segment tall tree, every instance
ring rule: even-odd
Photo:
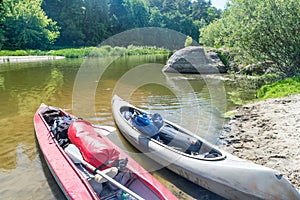
[[[243,61],[248,63],[260,61],[271,61],[277,65],[278,69],[288,76],[292,76],[300,71],[300,16],[300,0],[267,0],[263,1],[257,0],[231,0],[227,10],[224,14],[220,22],[216,22],[219,27],[218,29],[220,33],[216,35],[215,41],[221,38],[226,46],[232,47],[237,50],[243,57]]]
[[[112,29],[112,33],[114,34],[133,28],[140,27],[144,27],[149,25],[149,20],[150,16],[148,3],[144,0],[110,0],[109,13],[111,21]]]
[[[149,18],[149,7],[148,3],[144,0],[127,0],[127,4],[129,4],[130,10],[129,12],[134,23],[134,27],[143,27],[148,26]]]
[[[89,0],[84,2],[86,3],[84,4],[86,9],[84,13],[83,26],[83,33],[85,36],[84,44],[87,45],[97,45],[103,40],[109,36],[109,25],[108,6],[108,2],[105,0]]]
[[[111,30],[113,34],[115,34],[124,31],[128,28],[132,28],[133,26],[129,24],[130,22],[127,17],[130,16],[126,7],[124,0],[110,0],[109,9],[109,14],[111,26]]]
[[[163,27],[170,28],[188,35],[192,37],[193,39],[198,40],[199,34],[199,29],[213,21],[216,18],[220,18],[221,12],[215,8],[211,7],[211,2],[204,0],[192,0],[194,1],[186,0],[149,0],[151,8],[150,25],[158,26]]]
[[[84,16],[86,11],[86,7],[84,5],[84,0],[43,0],[43,8],[48,15],[58,22],[58,24],[61,28],[61,33],[55,45],[62,46],[83,46],[84,44],[85,36],[82,29],[83,29]]]
[[[3,24],[3,36],[4,40],[3,44],[3,48],[10,49],[41,49],[46,48],[50,45],[54,43],[55,39],[59,36],[59,32],[55,22],[48,18],[44,12],[41,8],[41,0],[4,0],[1,5],[1,10],[4,12],[1,20]]]
[[[165,0],[148,0],[149,4],[150,7],[154,7],[159,8],[162,6],[162,2]]]
[[[5,27],[4,26],[5,16],[5,12],[3,4],[2,7],[0,4],[0,27]],[[3,28],[1,28],[0,31],[0,50],[1,50],[4,43],[4,32]],[[2,0],[1,0],[1,4],[3,3]]]
[[[108,0],[45,0],[43,2],[43,8],[49,16],[56,20],[61,28],[61,37],[57,41],[56,45],[63,46],[79,46],[96,45],[109,36],[109,27],[108,4]]]
[[[198,29],[211,21],[218,16],[215,9],[211,9],[210,5],[210,1],[202,0],[195,0],[193,1],[187,0],[91,0],[4,0],[0,7],[0,24],[3,29],[0,29],[0,47],[9,48],[44,48],[55,41],[55,45],[60,46],[79,46],[96,45],[111,35],[133,28],[151,26],[170,28],[191,36],[197,40],[199,35]],[[58,29],[61,35],[58,38]],[[43,6],[41,11],[41,1]]]

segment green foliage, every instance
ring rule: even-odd
[[[53,44],[52,48],[63,47],[69,48],[74,47],[94,46],[98,45],[107,38],[123,31],[139,27],[159,27],[172,29],[187,35],[191,36],[194,40],[198,40],[199,34],[199,28],[207,25],[215,19],[220,17],[221,11],[211,7],[211,2],[204,0],[197,0],[193,1],[187,0],[83,0],[4,0],[0,7],[0,24],[5,26],[0,31],[0,48],[9,49],[45,49]]]
[[[122,47],[114,47],[112,51],[111,50],[111,55],[114,56],[116,56],[125,55],[126,51],[126,48]]]
[[[222,24],[221,20],[217,20],[207,26],[204,27],[200,29],[200,34],[199,43],[203,44],[206,46],[218,48],[222,46],[224,43],[223,44],[223,39],[221,36],[221,28]]]
[[[212,22],[214,23],[201,30],[200,40],[203,44],[211,46],[217,46],[222,45],[233,48],[240,55],[239,60],[246,64],[261,61],[259,62],[271,61],[276,65],[278,70],[286,74],[286,76],[291,77],[299,71],[300,67],[300,33],[299,29],[300,25],[300,1],[296,0],[267,0],[263,1],[259,0],[231,0],[229,3],[228,8],[223,15],[221,20]]]
[[[73,0],[73,4],[67,4],[68,0],[43,0],[43,8],[49,16],[56,20],[61,28],[61,36],[57,41],[56,45],[65,46],[87,46],[100,44],[106,38],[126,30],[141,27],[160,27],[172,29],[180,32],[184,34],[189,35],[196,40],[198,40],[199,32],[199,28],[209,23],[215,18],[219,18],[221,11],[211,7],[210,1],[200,0],[192,2],[188,0],[100,0],[88,0],[84,1],[80,0]]]
[[[128,29],[132,28],[132,25],[130,24],[132,19],[127,19],[127,16],[129,16],[128,4],[126,6],[123,0],[110,0],[109,9],[109,17],[111,25],[111,30],[113,35],[114,34],[124,31],[128,28]]]
[[[282,97],[293,94],[299,94],[300,92],[300,76],[296,76],[298,77],[283,79],[285,80],[278,81],[274,83],[269,85],[265,85],[260,88],[257,93],[257,97],[261,99],[275,98]]]
[[[191,37],[190,36],[186,36],[188,37],[186,38],[184,46],[186,47],[191,45],[193,41]]]
[[[47,55],[47,51],[35,50],[0,50],[0,56],[34,56],[43,55]]]
[[[0,6],[3,13],[2,13],[1,21],[3,24],[3,31],[2,35],[3,41],[3,48],[8,49],[23,49],[32,48],[30,49],[46,48],[50,45],[54,43],[55,39],[59,36],[59,32],[55,22],[50,19],[46,16],[44,12],[41,8],[41,0],[4,0]]]
[[[81,48],[77,49],[73,48],[64,49],[56,50],[52,50],[47,53],[47,55],[56,56],[64,56],[68,58],[77,58],[84,57],[88,56],[90,52],[92,52],[94,48],[92,47],[88,48]]]
[[[156,26],[163,27],[175,30],[190,36],[195,40],[198,40],[199,34],[199,29],[205,26],[215,19],[220,17],[221,11],[215,8],[211,7],[211,2],[203,0],[192,1],[186,0],[150,0],[151,13],[150,20],[150,26]]]
[[[112,51],[112,47],[108,45],[103,45],[105,46],[101,46],[101,48],[108,52],[111,52]]]
[[[0,52],[0,56],[26,56],[37,55],[44,56],[42,55],[57,56],[64,56],[68,58],[72,58],[91,57],[117,56],[130,55],[134,55],[157,54],[168,54],[171,52],[168,50],[154,47],[142,46],[141,47],[132,45],[127,48],[121,47],[113,47],[106,45],[98,48],[94,47],[80,48],[70,48],[55,50],[46,51],[36,50],[18,50],[14,51],[10,50],[1,50]]]
[[[217,53],[219,58],[225,66],[228,66],[229,64],[230,58],[228,54],[227,54],[223,51],[218,51]]]
[[[0,56],[24,56],[28,55],[27,51],[23,50],[18,50],[14,51],[10,50],[1,50],[0,52]]]
[[[105,48],[100,47],[102,48],[96,48],[87,55],[90,57],[102,57],[107,56],[111,53],[109,52],[112,52],[112,49],[109,50]]]
[[[126,55],[138,55],[155,54],[168,54],[171,52],[168,50],[164,49],[155,47],[147,46],[137,46],[131,45],[127,47]]]
[[[72,2],[65,0],[43,0],[43,4],[42,6],[45,11],[52,19],[56,20],[61,28],[61,37],[57,40],[56,45],[63,46],[83,46],[98,45],[103,39],[108,37],[109,33],[108,0],[103,0],[99,1],[95,0],[81,1],[83,0],[72,0]]]
[[[220,18],[222,11],[217,9],[213,7],[211,7],[211,1],[202,0],[198,0],[196,1],[192,1],[191,9],[192,13],[193,20],[200,20],[198,21],[204,20],[205,24],[207,25],[214,21],[216,19]],[[200,28],[199,26],[198,28]]]
[[[5,40],[4,32],[2,28],[0,30],[0,50],[1,50]],[[0,24],[3,25],[3,21],[2,23],[3,19],[3,16],[2,18],[3,14],[1,11],[2,11],[1,6],[0,7]]]
[[[148,7],[149,9],[148,3],[144,0],[125,0],[126,4],[129,5],[128,11],[129,9],[130,18],[126,20],[128,20],[132,19],[133,27],[144,27],[148,26],[149,16],[150,15],[149,11]]]
[[[109,16],[111,21],[111,28],[112,34],[116,34],[129,29],[134,28],[141,27],[145,27],[149,26],[149,23],[150,15],[148,2],[145,0],[110,0],[109,12]]]

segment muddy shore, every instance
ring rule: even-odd
[[[258,164],[272,168],[282,173],[292,184],[300,192],[300,95],[290,96],[290,97],[274,99],[270,99],[256,103],[237,107],[228,123],[224,128],[220,137],[220,139],[226,142],[221,148],[241,158],[252,161]]]

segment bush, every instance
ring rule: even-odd
[[[170,52],[169,50],[153,47],[141,47],[130,45],[127,49],[123,47],[116,47],[112,48],[111,46],[105,45],[107,46],[102,46],[98,48],[93,47],[81,48],[69,48],[53,50],[48,51],[34,50],[18,50],[14,51],[8,50],[1,50],[0,52],[0,56],[24,56],[37,55],[60,56],[64,56],[68,58],[79,58],[88,56],[93,57],[116,56],[116,55],[120,56],[125,55],[133,55],[156,54],[169,54]]]
[[[126,48],[122,47],[114,47],[110,53],[110,55],[114,56],[118,56],[125,55],[126,51]]]
[[[96,48],[89,53],[88,56],[91,57],[103,57],[109,55],[110,50],[111,52],[111,47],[110,49],[106,47]]]
[[[251,0],[230,0],[228,5],[221,19],[200,30],[200,43],[213,47],[219,47],[219,45],[233,48],[237,52],[239,57],[234,58],[245,65],[260,62],[271,62],[275,64],[277,69],[282,72],[288,77],[293,77],[300,69],[300,33],[299,29],[300,25],[300,1],[298,0]]]
[[[205,46],[217,48],[221,47],[224,44],[221,35],[222,21],[220,20],[215,20],[215,21],[208,25],[209,26],[204,27],[199,30],[200,32],[199,43],[204,45]]]
[[[274,83],[269,85],[265,85],[260,88],[257,93],[257,97],[263,99],[271,98],[275,98],[287,96],[292,94],[296,94],[300,93],[300,76],[296,76],[298,77],[283,79],[285,80],[278,81]]]
[[[101,46],[101,49],[103,49],[108,52],[112,51],[112,47],[108,45],[103,45],[105,46]]]

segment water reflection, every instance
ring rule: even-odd
[[[37,151],[33,125],[33,115],[41,103],[61,107],[78,116],[86,118],[93,123],[114,126],[111,110],[111,97],[115,93],[127,98],[132,104],[151,112],[159,112],[166,118],[177,123],[198,134],[207,138],[211,141],[215,141],[216,131],[221,124],[221,110],[216,106],[212,106],[210,91],[206,86],[208,79],[198,76],[165,75],[160,71],[166,60],[166,56],[129,56],[131,57],[107,58],[96,58],[87,60],[77,59],[56,60],[37,63],[15,64],[1,64],[0,69],[0,187],[0,196],[15,199],[32,199],[41,196],[41,199],[50,199],[57,198],[49,186],[53,182],[44,171],[44,165],[39,157],[40,153]],[[167,170],[160,170],[154,174],[172,190],[177,190],[179,196],[183,198],[196,198],[208,192],[172,173]],[[118,133],[110,135],[113,141],[120,145],[123,149],[136,155],[136,150]],[[145,167],[150,169],[156,164],[146,158],[138,156],[136,159],[142,163]],[[77,79],[79,70],[87,70],[92,73],[88,76]],[[187,189],[181,185],[187,185],[197,193]],[[223,98],[215,104],[223,104]],[[218,90],[213,90],[216,94],[221,92]],[[13,183],[21,179],[20,183]]]
[[[174,122],[215,143],[218,130],[223,126],[224,120],[222,115],[226,110],[226,98],[225,89],[223,84],[218,77],[208,77],[204,75],[193,75],[165,74],[161,72],[163,65],[155,64],[143,64],[123,74],[116,84],[113,93],[117,94],[126,100],[139,107],[147,110],[151,112],[159,112],[166,118]]]
[[[1,73],[0,75],[0,87],[3,91],[5,88],[4,83],[5,79],[3,75]]]
[[[46,176],[41,168],[41,162],[38,156],[33,158],[29,158],[24,152],[28,148],[24,145],[18,145],[16,148],[16,159],[17,164],[16,168],[6,173],[2,169],[0,174],[1,186],[0,192],[1,194],[1,199],[38,199],[42,200],[47,199],[54,199],[54,197],[63,197],[60,193],[61,193],[57,185],[55,193],[51,191],[51,187],[48,185],[55,183],[50,179],[49,183],[45,181]],[[36,151],[36,149],[33,150]],[[59,198],[57,199],[63,199]]]
[[[1,93],[1,103],[0,124],[1,130],[0,161],[0,167],[7,170],[16,168],[17,164],[16,159],[17,155],[16,150],[19,144],[24,144],[29,149],[34,149],[35,145],[34,141],[32,117],[34,112],[41,103],[46,101],[53,102],[59,91],[61,91],[63,74],[55,68],[49,69],[34,68],[34,70],[24,69],[16,73],[16,71],[9,71],[4,74],[6,90]],[[37,155],[32,151],[24,151],[25,154],[31,159]]]

